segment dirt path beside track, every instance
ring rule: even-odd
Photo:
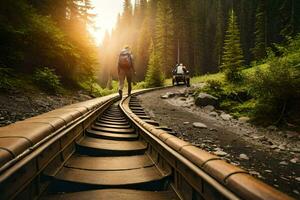
[[[209,112],[194,105],[192,96],[185,93],[185,87],[175,87],[173,88],[165,89],[144,94],[138,97],[145,110],[150,116],[161,124],[173,129],[177,134],[178,137],[219,156],[231,163],[247,170],[253,175],[259,178],[263,181],[300,200],[300,150],[299,133],[286,132],[255,127],[247,123],[239,121],[235,119],[224,120],[220,115],[221,111],[215,110],[218,116],[212,116]],[[168,92],[176,94],[174,98],[162,99],[160,98]],[[192,124],[196,122],[203,123],[208,128],[197,128]]]

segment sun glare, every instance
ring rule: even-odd
[[[95,28],[90,28],[91,35],[95,38],[95,42],[96,42],[98,46],[102,41],[105,35],[105,31],[111,32],[111,30],[115,27],[117,20],[117,18],[118,14],[122,12],[123,8],[123,4],[124,0],[92,0],[92,3],[94,7],[92,13],[97,15],[94,19],[95,24]],[[135,0],[131,0],[133,4]]]

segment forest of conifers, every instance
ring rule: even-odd
[[[284,42],[287,37],[292,37],[299,31],[300,23],[300,2],[296,0],[148,0],[137,0],[134,6],[130,0],[124,0],[124,12],[120,14],[115,28],[111,34],[107,33],[101,47],[97,48],[87,29],[93,22],[93,15],[89,13],[92,7],[90,0],[21,0],[15,1],[1,0],[0,5],[0,61],[1,67],[10,68],[18,72],[32,73],[35,69],[43,67],[53,68],[64,82],[74,82],[91,77],[96,73],[104,86],[111,75],[115,77],[117,55],[124,45],[130,45],[135,58],[135,66],[137,73],[137,80],[144,80],[152,51],[158,59],[151,60],[162,70],[165,77],[169,77],[172,68],[178,60],[187,66],[193,75],[219,71],[226,56],[225,50],[226,36],[233,33],[228,32],[228,22],[231,16],[236,24],[233,31],[239,37],[236,41],[241,46],[239,62],[243,65],[248,65],[253,61],[258,61],[264,58],[268,49],[274,49],[274,43]],[[181,55],[177,58],[178,47]]]
[[[193,74],[200,74],[219,71],[222,64],[224,53],[224,42],[229,18],[233,10],[236,16],[236,21],[242,49],[242,58],[244,65],[248,65],[253,61],[262,59],[266,56],[266,52],[269,48],[273,48],[275,43],[279,43],[289,36],[293,36],[299,31],[300,25],[300,7],[300,2],[293,0],[200,0],[149,0],[140,0],[133,6],[126,0],[124,2],[124,13],[120,16],[116,27],[111,35],[107,34],[102,47],[103,62],[103,66],[114,66],[116,62],[118,51],[126,44],[130,45],[134,53],[137,72],[139,80],[143,80],[146,72],[150,54],[149,48],[152,41],[165,75],[170,76],[172,67],[177,63],[177,49],[179,45],[180,55],[179,61],[185,64]],[[104,72],[104,76],[107,77],[107,72]]]
[[[98,50],[86,28],[91,21],[93,16],[88,13],[92,7],[89,0],[16,0],[18,1],[0,0],[0,62],[1,68],[8,68],[12,69],[14,73],[32,74],[35,69],[46,67],[52,69],[61,77],[62,81],[70,83],[75,83],[80,78],[85,78],[90,76],[94,73],[98,58]]]
[[[102,96],[117,91],[117,76],[117,59],[122,48],[126,45],[130,46],[133,54],[136,72],[135,81],[141,81],[134,87],[138,88],[160,86],[164,84],[164,79],[171,77],[172,68],[179,62],[185,64],[193,77],[192,81],[203,80],[198,75],[218,73],[205,80],[207,86],[204,92],[215,95],[220,101],[219,108],[228,111],[235,116],[252,116],[277,123],[282,121],[296,124],[300,122],[300,109],[299,105],[300,95],[300,1],[296,0],[136,0],[134,5],[131,0],[123,0],[123,12],[119,14],[117,22],[112,32],[107,32],[102,44],[98,46],[88,30],[93,28],[95,17],[91,0],[0,0],[0,92],[6,92],[18,87],[21,91],[28,83],[45,92],[60,93],[62,89],[83,89],[97,96]]]

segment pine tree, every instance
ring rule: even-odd
[[[260,0],[260,1],[257,8],[256,14],[256,18],[255,29],[256,27],[255,36],[255,45],[253,49],[252,50],[253,55],[255,60],[259,60],[266,57],[266,48],[267,44],[266,37],[266,9],[264,0]]]
[[[224,15],[223,11],[222,0],[217,0],[216,7],[217,16],[216,19],[216,27],[215,42],[214,55],[214,59],[216,59],[216,64],[218,67],[221,66],[222,50],[223,43],[224,37]]]
[[[97,15],[90,13],[90,9],[91,10],[94,8],[91,2],[91,0],[82,0],[82,5],[80,5],[80,11],[81,17],[83,21],[83,22],[86,26],[91,25],[94,23],[93,18]]]
[[[131,1],[129,0],[124,0],[124,3],[123,8],[124,12],[123,16],[125,21],[128,22],[125,24],[130,24],[133,11]]]
[[[295,23],[294,25],[295,19],[295,0],[283,0],[280,9],[281,24],[282,28],[281,27],[280,35],[283,37],[290,37],[294,35],[295,31]]]
[[[133,12],[133,8],[130,0],[124,0],[123,10],[123,14],[121,18],[121,25],[122,29],[128,33],[130,31],[130,27],[131,27],[133,20],[132,22],[133,18],[132,19]]]
[[[174,52],[175,50],[174,37],[175,33],[174,28],[174,21],[173,12],[169,4],[159,1],[157,6],[156,27],[155,38],[157,50],[157,55],[159,56],[160,62],[160,68],[164,70],[163,71],[166,76],[171,75],[171,71],[172,67],[176,61],[175,60]]]
[[[228,26],[225,37],[224,46],[224,50],[222,60],[223,61],[222,65],[222,69],[224,70],[227,80],[232,82],[237,81],[238,81],[240,77],[239,74],[239,68],[243,66],[244,61],[243,54],[240,41],[240,32],[237,23],[237,18],[233,10],[232,10],[229,17]]]
[[[151,52],[149,61],[148,66],[148,68],[146,76],[146,80],[145,80],[147,87],[156,87],[163,86],[164,82],[163,74],[162,73],[159,62],[159,57],[156,52],[155,47],[152,40],[151,41],[151,45],[149,51],[150,52]]]
[[[189,8],[190,6],[189,10],[191,10],[192,26],[191,30],[185,30],[187,31],[191,31],[192,36],[191,36],[193,48],[192,46],[192,52],[189,53],[194,55],[192,56],[193,60],[193,62],[192,66],[191,71],[198,75],[202,73],[201,72],[203,68],[204,60],[203,62],[204,55],[206,52],[204,47],[204,43],[205,19],[206,21],[205,15],[203,10],[204,8],[204,1],[202,0],[192,0],[188,3],[190,3]]]
[[[137,53],[136,65],[135,69],[137,70],[137,76],[142,79],[145,77],[146,70],[148,61],[149,61],[149,49],[151,44],[151,40],[150,23],[150,17],[146,16],[146,17],[141,27],[141,30],[138,38]]]

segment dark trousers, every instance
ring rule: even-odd
[[[132,88],[131,84],[132,80],[132,70],[130,69],[124,69],[119,67],[118,70],[119,86],[119,90],[122,91],[123,91],[125,79],[126,78],[128,85],[128,94],[131,94],[131,90]]]

